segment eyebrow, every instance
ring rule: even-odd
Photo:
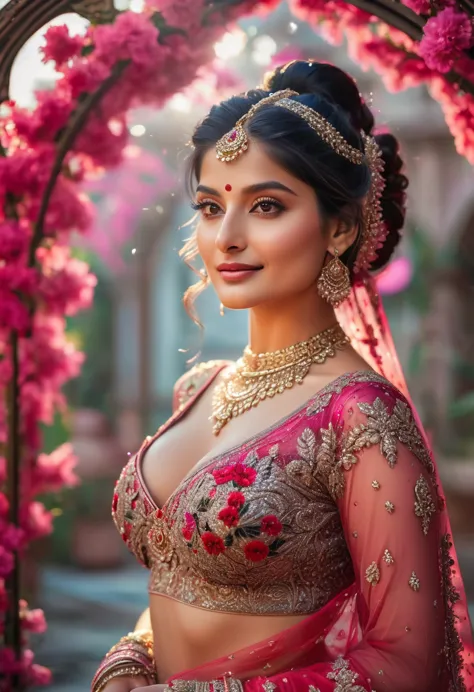
[[[267,190],[278,190],[287,192],[293,195],[297,196],[295,192],[283,184],[277,181],[266,181],[254,184],[243,188],[242,193],[245,194],[252,194]],[[201,184],[197,186],[196,191],[214,195],[217,196],[222,196],[217,190]]]

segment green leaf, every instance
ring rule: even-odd
[[[260,526],[248,526],[246,527],[238,527],[235,532],[235,537],[256,537],[260,535]]]
[[[285,540],[280,538],[276,538],[269,546],[270,551],[272,552],[276,552],[285,542]]]
[[[240,516],[242,516],[247,513],[249,509],[250,503],[245,503],[240,511]]]
[[[81,51],[81,53],[82,57],[86,57],[90,55],[95,49],[95,45],[91,44],[84,46]]]
[[[234,538],[232,534],[228,534],[225,538],[224,541],[224,545],[227,547],[233,546],[232,545],[234,541]]]

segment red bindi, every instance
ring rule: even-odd
[[[229,192],[232,190],[232,186],[230,184],[226,184],[225,186],[225,190]]]

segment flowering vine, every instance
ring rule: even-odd
[[[160,108],[170,96],[190,86],[201,68],[211,62],[214,44],[227,24],[250,12],[269,11],[280,3],[274,0],[147,0],[143,13],[119,12],[112,23],[92,23],[84,37],[72,36],[64,25],[49,28],[42,58],[53,63],[59,75],[55,90],[38,93],[35,110],[26,110],[9,101],[0,105],[0,392],[0,490],[0,524],[0,672],[0,692],[48,683],[49,671],[35,663],[27,642],[29,632],[43,632],[46,626],[42,612],[29,609],[18,593],[18,562],[30,541],[52,531],[52,516],[36,498],[39,493],[77,482],[73,471],[75,459],[70,445],[64,445],[49,455],[41,454],[40,424],[51,424],[54,412],[66,406],[61,387],[79,373],[83,357],[66,338],[64,318],[90,306],[96,280],[85,263],[73,257],[69,248],[71,232],[87,233],[93,218],[90,201],[80,191],[91,172],[120,164],[128,140],[127,113],[133,106],[150,104]],[[294,15],[307,20],[330,41],[338,42],[345,34],[351,55],[363,68],[373,67],[393,90],[425,83],[442,106],[459,152],[474,164],[474,74],[472,18],[466,9],[470,4],[446,0],[404,0],[398,24],[384,10],[384,2],[378,3],[379,17],[365,12],[366,3],[316,0],[289,0]],[[236,490],[221,520],[231,527],[239,510]],[[260,531],[275,536],[281,528],[272,514]],[[254,542],[247,547],[249,560],[262,560],[262,548]],[[208,550],[221,550],[209,537]],[[244,474],[239,481],[243,488],[250,480]],[[190,536],[193,527],[191,521],[183,530]],[[0,14],[9,11],[9,2]]]
[[[447,0],[401,0],[409,14],[401,13],[398,25],[391,14],[385,22],[379,17],[359,8],[359,4],[366,7],[368,3],[348,2],[341,0],[290,0],[290,7],[294,15],[308,22],[328,41],[337,44],[346,38],[350,57],[364,69],[372,68],[380,75],[389,90],[396,91],[419,85],[426,84],[431,94],[440,104],[458,152],[474,165],[474,40],[473,17],[466,7],[472,4]]]

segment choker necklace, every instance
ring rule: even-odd
[[[213,434],[218,435],[221,429],[233,418],[256,406],[267,397],[272,397],[292,387],[296,384],[301,384],[308,373],[312,364],[323,364],[328,357],[332,357],[350,341],[338,324],[317,334],[306,341],[300,342],[278,351],[260,354],[254,354],[248,345],[242,356],[224,376],[222,382],[215,388],[212,403]]]

